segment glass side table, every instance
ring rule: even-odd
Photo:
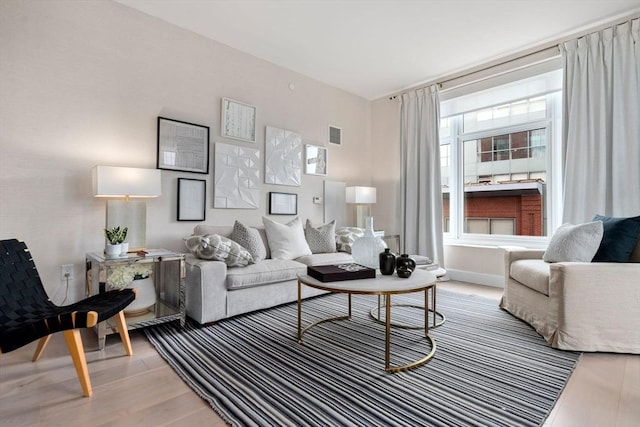
[[[95,252],[86,254],[86,295],[90,296],[108,290],[107,280],[113,274],[118,274],[123,271],[122,267],[133,266],[150,272],[149,278],[155,291],[155,303],[146,309],[129,315],[125,312],[128,329],[132,330],[170,321],[179,320],[182,327],[186,321],[185,303],[185,273],[184,254],[161,250],[154,250],[145,256],[140,256],[134,253],[130,253],[125,256],[114,258],[107,258],[103,253]],[[104,349],[106,335],[117,333],[115,322],[110,319],[99,323],[96,327],[98,338],[98,346],[100,350]]]

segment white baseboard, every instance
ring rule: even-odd
[[[484,274],[480,273],[462,270],[451,269],[447,269],[447,274],[451,280],[461,281],[471,283],[494,287],[503,288],[504,281],[504,277],[501,275]]]

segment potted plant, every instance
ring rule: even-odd
[[[117,257],[121,255],[122,249],[121,244],[126,238],[128,231],[128,227],[121,228],[119,225],[110,229],[106,228],[103,231],[104,235],[108,242],[105,248],[105,253],[107,257]]]

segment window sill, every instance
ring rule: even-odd
[[[530,249],[546,249],[551,237],[510,236],[500,235],[501,236],[479,235],[473,235],[469,234],[456,238],[445,232],[443,241],[444,245],[451,246],[466,246],[485,247],[514,246],[518,246]]]

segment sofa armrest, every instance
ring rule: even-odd
[[[212,322],[226,317],[226,307],[227,289],[225,284],[227,272],[227,267],[225,263],[220,261],[200,259],[191,254],[187,254],[185,258],[186,270],[186,309],[187,315],[202,324]]]
[[[504,250],[504,282],[503,286],[506,287],[510,277],[510,271],[511,263],[517,260],[526,259],[542,259],[545,250],[539,249],[527,249],[519,247],[513,247],[501,246],[500,248]]]

